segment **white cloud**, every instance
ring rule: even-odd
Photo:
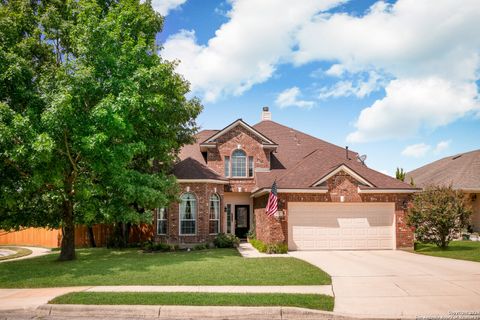
[[[152,0],[152,8],[163,16],[167,16],[170,11],[175,9],[177,8],[186,2],[186,0]],[[141,1],[144,2],[144,0]]]
[[[348,135],[347,140],[351,142],[362,142],[395,138],[406,138],[424,127],[431,129],[448,124],[466,115],[473,110],[480,110],[480,104],[477,97],[478,93],[476,83],[456,82],[441,78],[433,77],[424,79],[399,79],[391,81],[385,89],[387,96],[374,102],[372,106],[362,110],[355,125],[356,131]]]
[[[298,49],[293,55],[295,63],[302,64],[314,61],[334,61],[335,65],[330,70],[330,75],[375,71],[382,75],[386,75],[391,81],[385,83],[386,96],[362,111],[355,125],[357,130],[348,136],[348,141],[357,142],[413,136],[422,127],[434,128],[445,125],[463,116],[480,112],[480,106],[476,81],[479,77],[480,59],[480,38],[476,32],[480,27],[480,3],[476,0],[464,0],[460,6],[457,1],[439,0],[400,0],[391,5],[379,1],[363,16],[351,16],[344,13],[320,14],[304,25],[298,35]],[[343,95],[363,96],[355,93],[353,84],[341,80],[338,84],[332,87],[326,97],[335,97]]]
[[[313,107],[315,103],[312,101],[302,100],[298,98],[302,95],[301,94],[300,89],[297,87],[293,87],[283,91],[278,95],[276,100],[275,103],[281,108],[283,108],[293,106],[303,108],[308,108],[306,109]]]
[[[295,36],[300,27],[316,13],[327,9],[345,0],[300,0],[293,2],[289,0],[231,0],[232,9],[227,14],[230,20],[221,26],[207,44],[198,44],[194,31],[183,31],[168,38],[164,45],[162,56],[169,60],[179,59],[181,62],[178,67],[177,71],[185,76],[187,80],[191,82],[193,93],[202,95],[205,101],[214,101],[223,95],[240,95],[254,85],[268,80],[274,73],[278,64],[287,61],[291,56],[292,49],[295,43]]]
[[[435,153],[438,154],[449,148],[451,141],[452,140],[445,140],[438,142],[434,150]]]
[[[345,66],[344,66],[340,64],[333,64],[325,73],[328,75],[332,76],[339,77],[343,75],[345,71]]]
[[[420,143],[418,144],[410,145],[405,148],[401,153],[405,156],[411,157],[415,157],[417,158],[425,156],[427,153],[431,148],[431,146],[424,143]]]
[[[355,96],[359,98],[362,98],[369,95],[372,92],[380,89],[383,82],[382,78],[379,74],[374,71],[370,71],[366,80],[361,78],[356,80],[347,80],[339,81],[330,87],[321,87],[319,97],[321,99],[335,98],[345,96]],[[343,72],[337,74],[341,75]]]

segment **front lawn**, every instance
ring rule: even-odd
[[[202,306],[283,306],[298,307],[332,311],[334,306],[334,298],[330,296],[313,294],[259,294],[231,293],[158,293],[150,292],[146,293],[128,292],[130,293],[110,292],[74,292],[53,299],[50,303],[57,304],[77,304],[100,305],[179,305]]]
[[[442,249],[433,244],[429,244],[417,243],[415,251],[417,253],[434,256],[473,261],[480,262],[480,242],[476,241],[452,241],[446,249]]]
[[[65,262],[57,262],[58,253],[30,259],[0,263],[0,288],[21,288],[106,285],[316,285],[331,284],[330,276],[314,266],[298,259],[285,257],[273,258],[243,259],[235,249],[217,249],[188,252],[184,251],[146,254],[137,249],[114,250],[101,248],[77,250],[77,260]]]

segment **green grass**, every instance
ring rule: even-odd
[[[298,259],[286,257],[251,259],[242,258],[235,249],[216,249],[186,252],[186,251],[146,254],[137,249],[113,250],[101,248],[95,249],[77,249],[77,260],[65,262],[57,261],[58,253],[25,260],[14,261],[0,264],[0,288],[24,288],[76,286],[111,285],[313,285],[330,284],[331,280],[329,275],[312,265]]]
[[[429,244],[417,243],[415,251],[416,253],[434,256],[442,257],[465,260],[480,262],[480,242],[476,241],[452,241],[446,249],[442,249],[433,244]]]
[[[0,246],[0,249],[5,249],[9,250],[14,251],[17,253],[8,256],[0,257],[0,261],[12,259],[21,257],[29,255],[33,252],[32,251],[26,248],[14,247],[4,246]]]
[[[49,303],[56,304],[78,304],[101,305],[179,305],[202,306],[282,306],[299,307],[332,311],[334,306],[334,298],[330,296],[314,294],[265,294],[225,293],[158,293],[150,292],[146,293],[128,292],[77,292],[67,294],[54,299]]]

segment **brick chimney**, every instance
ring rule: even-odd
[[[271,120],[272,119],[271,112],[270,113],[269,108],[268,106],[264,106],[262,112],[261,117],[261,121]]]

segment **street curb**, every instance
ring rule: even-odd
[[[226,306],[163,306],[141,305],[90,305],[44,304],[36,309],[37,315],[41,316],[64,317],[71,316],[93,318],[93,317],[108,318],[115,318],[177,320],[196,319],[218,320],[222,319],[243,320],[251,319],[262,320],[350,320],[366,319],[387,320],[399,319],[398,320],[412,319],[414,318],[393,317],[395,318],[364,316],[355,316],[336,313],[332,312],[292,307],[248,307]]]

